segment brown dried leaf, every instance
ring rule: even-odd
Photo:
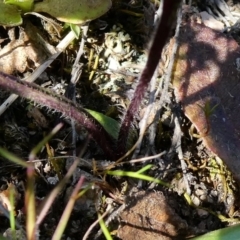
[[[45,61],[50,55],[54,53],[54,48],[44,41],[39,31],[36,27],[29,23],[23,28],[19,28],[19,38],[15,39],[14,33],[14,29],[9,30],[9,36],[11,41],[2,49],[0,51],[0,71],[9,74],[11,74],[17,71],[22,73],[27,70],[29,61],[33,63],[34,67],[37,67]]]
[[[7,189],[1,192],[0,193],[0,201],[4,208],[5,208],[9,211],[13,210],[12,209],[12,206],[10,202],[10,194],[13,194],[14,202],[15,200],[15,204],[16,206],[18,199],[19,201],[20,195],[17,190],[15,186],[11,183],[9,183]],[[2,215],[1,211],[0,214],[1,215]]]
[[[27,117],[28,115],[28,117],[32,117],[37,126],[44,128],[48,128],[49,124],[48,120],[46,118],[39,108],[33,106],[29,106],[28,109]]]
[[[176,96],[182,103],[185,114],[192,122],[203,137],[203,141],[207,147],[224,161],[232,172],[240,185],[240,143],[239,139],[240,135],[240,127],[239,123],[240,117],[240,66],[238,65],[240,58],[240,49],[237,43],[232,38],[211,29],[201,24],[193,23],[184,24],[181,29],[179,39],[179,47],[176,64],[173,75],[173,83],[175,87]],[[211,109],[216,106],[212,113],[207,116],[203,109],[208,103]]]

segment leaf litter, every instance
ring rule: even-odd
[[[235,115],[234,104],[237,104],[237,100],[233,96],[237,84],[233,81],[229,87],[225,82],[222,87],[216,87],[222,79],[220,71],[233,69],[234,65],[237,69],[237,63],[234,52],[238,47],[231,39],[222,34],[215,32],[201,25],[188,24],[182,27],[180,34],[180,43],[179,58],[175,67],[176,71],[174,75],[174,85],[176,94],[181,101],[186,115],[195,124],[200,136],[203,136],[205,145],[209,147],[211,151],[215,153],[223,159],[231,170],[236,176],[236,163],[233,161],[232,154],[228,149],[238,145],[238,138],[236,121],[230,117]],[[182,146],[184,153],[184,157],[189,160],[188,165],[190,171],[197,176],[190,185],[193,189],[192,200],[196,206],[192,210],[184,201],[174,194],[171,198],[164,192],[168,202],[174,202],[173,207],[167,204],[161,193],[157,192],[156,194],[150,193],[150,199],[140,192],[134,194],[136,200],[135,205],[131,206],[131,198],[130,201],[130,207],[120,216],[122,219],[133,220],[132,225],[136,225],[140,215],[144,219],[143,224],[140,228],[155,228],[162,221],[167,222],[165,219],[154,219],[159,213],[155,207],[165,210],[164,214],[168,217],[174,216],[173,220],[180,221],[178,215],[187,220],[189,225],[192,223],[196,226],[203,232],[210,229],[218,228],[223,225],[206,210],[197,207],[204,205],[210,205],[213,210],[218,211],[224,207],[223,214],[230,217],[234,215],[237,216],[237,207],[233,204],[226,204],[226,197],[229,202],[231,191],[228,186],[223,185],[227,182],[231,184],[233,181],[228,179],[229,176],[227,171],[220,161],[216,160],[206,150],[203,145],[193,141],[189,144],[191,147],[198,148],[198,154],[205,155],[195,159],[196,155],[186,143],[189,142],[187,134],[183,129],[185,141]],[[134,74],[133,79],[130,75],[130,84],[139,72],[138,68],[131,67],[131,63],[136,59],[136,55],[141,56],[143,51],[142,50],[138,53],[130,54],[128,59],[116,57],[116,53],[112,53],[112,59],[107,57],[101,59],[101,63],[97,70],[91,67],[91,62],[89,68],[94,70],[94,76],[91,84],[91,88],[104,94],[121,93],[116,97],[121,99],[123,94],[127,95],[122,89],[129,89],[129,83],[119,87],[116,83],[126,79],[129,72],[124,75],[116,71],[108,72],[111,77],[109,79],[106,74],[102,74],[106,69],[104,61],[111,61],[112,65],[123,66],[120,70],[124,70],[125,63]],[[174,156],[171,163],[167,166],[173,174],[169,174],[164,170],[167,179],[172,181],[181,195],[184,191],[185,186],[182,181],[181,170],[173,170],[178,168],[178,160]],[[161,143],[157,145],[157,150],[165,150],[170,146],[165,142],[170,141],[173,133],[172,124],[166,124],[161,122],[157,131],[158,139],[155,141]],[[83,231],[78,227],[87,224],[84,217],[79,217],[79,213],[73,212],[73,217],[70,222],[71,227],[67,230],[67,235],[71,236],[71,239],[77,239]],[[102,97],[96,99],[93,93],[90,94],[87,83],[84,91],[78,91],[82,94],[85,90],[87,93],[80,100],[90,109],[95,109],[99,106],[106,112],[109,110],[103,105]],[[89,172],[97,173],[99,168],[95,168],[101,160],[99,160],[99,151],[94,145],[90,144],[89,149],[85,154],[84,159],[87,159],[90,166]],[[59,207],[53,206],[54,211],[50,213],[52,218],[43,228],[45,233],[40,237],[51,236],[51,229],[55,228],[58,216],[55,213],[59,212]],[[69,135],[69,127],[54,139],[62,144],[69,144],[70,140]],[[97,44],[87,44],[86,54],[92,46],[96,50],[95,57],[99,52],[99,39],[101,39],[102,32],[99,36],[93,35]],[[141,231],[135,232],[137,228],[132,227],[124,233],[130,237],[138,236],[141,240]],[[147,135],[144,142],[146,146],[142,147],[139,157],[148,153],[148,138]],[[111,186],[118,182],[118,186],[124,179],[113,179],[108,180]],[[112,42],[112,45],[119,47],[120,34],[115,38],[117,42]],[[152,214],[149,216],[148,203],[152,200],[154,206],[150,210]],[[158,175],[159,171],[158,166],[148,174]],[[207,104],[212,111],[208,116],[204,110]],[[184,89],[183,83],[179,79],[187,81],[188,88]],[[144,11],[149,8],[148,1],[144,1]],[[131,167],[136,171],[141,168],[142,164]],[[209,36],[212,41],[206,43],[205,37],[201,35]],[[51,142],[51,144],[56,151],[60,146]],[[164,107],[168,110],[173,106],[167,103]],[[225,78],[230,79],[234,78],[231,72]],[[217,206],[216,202],[220,203],[224,202],[225,207]],[[226,141],[226,135],[229,140],[233,139],[233,145]],[[124,31],[120,23],[117,31]],[[137,61],[134,65],[141,65],[144,61]],[[38,186],[42,193],[46,194],[46,189],[42,189]],[[150,231],[149,239],[156,235]],[[86,208],[83,212],[83,216],[90,210]],[[217,128],[223,129],[223,133],[218,133]],[[219,40],[219,47],[212,44],[212,42],[216,43]],[[234,208],[231,211],[226,208],[230,205]],[[96,162],[91,159],[92,156],[97,157]],[[131,180],[129,186],[137,184]],[[53,70],[50,77],[56,77]],[[130,44],[130,48],[136,49],[137,47]],[[44,153],[39,155],[39,158],[46,156]],[[135,20],[132,21],[137,25],[140,22]],[[144,28],[134,30],[142,32]],[[223,118],[228,123],[224,126]],[[191,86],[193,82],[197,82],[197,85]],[[137,34],[133,34],[135,38],[139,38]],[[126,100],[123,99],[124,105],[127,105]],[[54,176],[54,168],[50,172]],[[19,71],[16,67],[12,72]],[[217,190],[222,185],[223,190]],[[229,95],[234,101],[230,102]],[[129,31],[134,24],[130,24]],[[114,31],[105,30],[113,34]],[[230,48],[220,46],[226,46],[230,44]],[[135,11],[136,5],[131,9]],[[238,72],[233,71],[238,77]],[[231,93],[226,93],[226,88]],[[111,114],[116,117],[116,112]],[[180,177],[175,176],[180,172]],[[186,59],[192,60],[186,63]],[[121,75],[120,79],[115,75]],[[116,105],[112,97],[111,101]],[[161,158],[167,161],[167,157]],[[144,185],[144,189],[150,186]],[[164,204],[160,204],[163,198]],[[225,108],[233,111],[228,112]],[[166,118],[171,118],[171,112],[170,115]],[[26,72],[26,68],[21,72]],[[50,177],[49,172],[46,177]],[[203,57],[200,53],[204,52]],[[156,222],[157,225],[151,225]],[[196,42],[191,39],[195,38]],[[109,45],[106,41],[105,45]],[[87,61],[87,57],[83,60]],[[168,111],[164,111],[163,115]],[[155,161],[156,165],[159,163]]]
[[[231,37],[229,37],[222,33],[213,30],[203,25],[192,22],[183,24],[179,38],[179,49],[176,58],[176,65],[173,74],[173,83],[176,90],[176,95],[181,102],[186,115],[195,126],[202,137],[204,143],[211,151],[224,160],[236,179],[240,182],[240,174],[238,170],[240,167],[240,130],[239,126],[240,114],[240,98],[239,94],[240,88],[240,70],[239,66],[240,54],[240,48],[236,41]],[[210,114],[206,114],[204,108],[208,103],[213,110]]]
[[[10,74],[12,74],[16,72],[23,73],[32,68],[35,68],[39,66],[50,56],[56,51],[53,46],[45,41],[43,35],[39,29],[29,22],[25,24],[24,28],[20,27],[12,28],[8,29],[8,40],[10,41],[7,45],[3,46],[0,50],[0,71]]]

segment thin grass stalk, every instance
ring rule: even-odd
[[[113,147],[115,143],[113,139],[109,135],[100,124],[93,119],[83,108],[76,104],[72,101],[62,96],[60,96],[37,85],[33,83],[24,82],[13,76],[0,72],[0,88],[12,92],[43,106],[47,107],[52,110],[60,113],[64,116],[74,120],[78,126],[75,126],[77,130],[79,126],[83,126],[89,133],[92,137],[94,141],[96,141],[103,150],[106,155],[111,159],[115,159],[115,153]]]
[[[57,240],[61,239],[63,233],[66,227],[72,211],[76,200],[78,199],[77,196],[77,195],[79,191],[83,185],[84,181],[84,176],[81,176],[73,191],[69,200],[60,219],[57,227],[52,238],[52,240]]]
[[[49,57],[46,61],[41,64],[32,74],[25,79],[23,80],[29,82],[34,82],[49,66],[66,48],[75,38],[75,36],[73,32],[71,30],[64,38],[56,47],[57,52]],[[0,107],[0,116],[5,112],[7,108],[11,106],[11,105],[18,97],[18,95],[12,94],[8,97],[8,98]]]
[[[146,165],[146,166],[139,170],[140,171],[135,172],[119,170],[111,171],[107,171],[105,172],[109,175],[118,176],[122,176],[120,177],[126,176],[132,178],[134,178],[142,180],[156,183],[167,187],[170,188],[171,186],[170,184],[163,181],[147,175],[141,174],[146,171],[152,167],[152,165]]]
[[[27,169],[27,184],[25,196],[25,200],[26,216],[26,225],[27,239],[30,240],[35,240],[37,235],[36,229],[35,226],[36,218],[35,199],[35,193],[34,188],[35,178],[34,173],[35,175],[35,169],[33,164],[29,164],[29,166]]]
[[[13,186],[11,186],[9,187],[10,195],[10,202],[11,206],[10,213],[10,227],[12,231],[13,237],[13,239],[16,239],[16,228],[15,213],[15,199],[14,194],[15,196],[15,190]]]
[[[64,177],[51,192],[44,203],[41,210],[36,222],[36,225],[39,226],[47,214],[48,211],[52,205],[55,199],[63,188],[68,182],[76,169],[78,165],[82,155],[84,152],[89,142],[89,137],[88,137],[78,158],[75,158],[74,162],[73,163]]]
[[[104,221],[103,222],[103,218],[98,212],[98,218],[101,229],[106,239],[107,240],[113,240],[113,239]]]
[[[38,143],[32,150],[29,155],[29,160],[30,162],[34,160],[35,160],[35,158],[37,154],[47,142],[49,142],[50,139],[63,127],[63,123],[60,123],[56,125],[48,135],[43,138],[43,140]]]
[[[25,200],[27,215],[27,223],[26,221],[27,229],[27,235],[29,240],[35,240],[38,233],[38,226],[39,225],[35,224],[36,220],[35,198],[34,184],[35,180],[34,173],[35,175],[35,170],[34,165],[31,161],[35,160],[37,154],[46,143],[62,128],[63,124],[64,123],[60,123],[56,126],[55,126],[49,134],[33,148],[29,155],[29,158],[30,162],[27,168],[27,186]]]
[[[87,239],[95,226],[100,222],[98,221],[100,221],[106,216],[107,216],[111,209],[111,207],[108,207],[106,211],[100,216],[101,215],[98,215],[98,219],[93,223],[91,225],[88,229],[86,233],[84,235],[82,239],[83,240],[87,240]]]
[[[0,155],[1,155],[5,158],[13,163],[14,163],[26,168],[30,165],[29,164],[21,159],[15,155],[11,153],[5,149],[1,147],[0,148]]]

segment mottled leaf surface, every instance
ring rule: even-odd
[[[110,0],[77,0],[79,1],[71,0],[43,0],[45,1],[37,2],[34,6],[34,7],[33,11],[38,12],[43,12],[47,13],[61,21],[76,24],[82,24],[86,22],[97,18],[101,16],[107,12],[110,8],[112,4]]]
[[[19,9],[15,6],[6,4],[2,1],[0,0],[0,25],[7,26],[14,26],[21,25],[22,23],[21,13],[20,13]]]
[[[179,38],[179,48],[173,76],[173,82],[177,98],[181,101],[185,114],[195,126],[203,138],[204,144],[214,153],[224,160],[227,165],[234,175],[239,184],[240,182],[240,67],[238,63],[240,59],[240,49],[237,43],[231,38],[222,33],[215,31],[200,24],[192,23],[188,23],[182,25]],[[212,108],[217,105],[209,116],[206,116],[204,109],[207,103]]]

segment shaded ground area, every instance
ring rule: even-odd
[[[199,133],[197,134],[189,121],[184,115],[181,104],[177,102],[171,83],[160,110],[158,108],[162,95],[170,54],[166,49],[163,54],[154,90],[159,90],[153,110],[148,117],[148,127],[144,135],[141,147],[120,165],[114,165],[114,170],[137,172],[149,163],[153,165],[145,174],[162,180],[164,184],[157,184],[128,177],[106,176],[102,170],[115,163],[108,161],[102,151],[92,139],[84,146],[87,141],[86,129],[76,132],[76,150],[72,140],[72,128],[70,122],[62,118],[61,114],[49,110],[43,106],[39,106],[23,99],[18,98],[0,117],[0,146],[6,149],[27,161],[31,151],[58,122],[64,121],[64,126],[37,154],[35,187],[37,210],[44,203],[44,199],[64,176],[73,162],[74,153],[77,157],[83,151],[78,167],[68,184],[58,195],[40,228],[39,239],[51,239],[76,183],[81,176],[86,177],[84,188],[87,188],[89,183],[94,183],[94,187],[77,200],[62,239],[82,239],[91,225],[97,220],[97,212],[104,215],[109,206],[113,206],[105,218],[109,230],[116,239],[161,239],[182,239],[194,236],[230,225],[239,221],[238,186],[223,161],[206,148],[202,141],[201,126],[195,125]],[[128,106],[139,76],[147,59],[148,46],[154,31],[153,23],[158,4],[149,0],[137,1],[113,1],[113,7],[106,15],[90,23],[83,54],[80,61],[82,65],[80,78],[76,86],[76,101],[83,107],[100,112],[120,122]],[[27,16],[22,27],[6,28],[0,27],[1,50],[0,48],[0,70],[20,78],[27,77],[38,66],[54,53],[54,48],[69,30],[62,30],[61,23],[56,23],[60,30],[60,38],[50,24],[32,16]],[[68,47],[37,80],[37,84],[49,89],[60,95],[72,94],[69,86],[71,71],[81,39],[71,43]],[[0,199],[7,209],[5,198],[8,194],[9,184],[13,184],[17,190],[16,217],[20,225],[25,226],[26,214],[24,199],[26,180],[26,170],[1,157],[0,166]],[[147,109],[149,94],[149,90],[132,126],[130,136],[127,144],[129,149],[133,146],[138,137],[140,123]],[[194,0],[193,7],[185,6],[187,21],[200,18],[200,13],[210,7],[214,11],[214,7]],[[3,233],[9,226],[9,221],[0,210],[0,232]],[[90,232],[89,239],[105,239],[99,231],[98,223]],[[239,37],[238,26],[228,31],[237,41]],[[231,12],[238,11],[238,4],[228,1]],[[4,102],[9,95],[0,89],[0,103]],[[41,35],[41,45],[35,35]],[[135,163],[128,163],[134,159],[140,159]],[[182,98],[184,105],[184,111],[187,105]],[[153,156],[151,160],[143,158]],[[183,60],[187,54],[183,53]],[[153,157],[159,153],[163,155]]]

